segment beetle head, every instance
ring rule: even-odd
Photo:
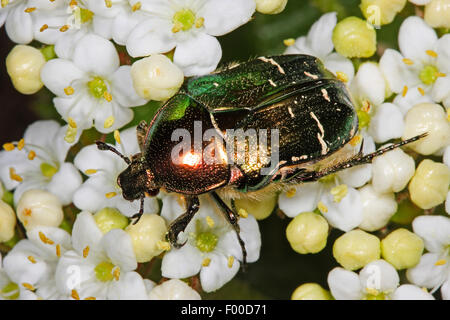
[[[146,165],[140,154],[134,156],[132,161],[128,167],[124,171],[120,173],[117,179],[117,183],[121,188],[123,197],[127,200],[133,201],[142,197],[146,195],[151,196],[155,196],[159,193],[159,188],[155,185],[154,181],[154,177],[150,170]]]

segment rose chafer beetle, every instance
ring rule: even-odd
[[[238,215],[232,199],[239,197],[261,198],[264,193],[282,190],[290,185],[313,181],[343,169],[371,162],[373,158],[388,151],[419,139],[422,135],[401,142],[364,156],[361,150],[356,153],[348,153],[346,146],[358,131],[358,119],[350,94],[345,85],[326,69],[320,59],[306,55],[283,55],[268,57],[260,57],[245,63],[232,65],[224,69],[208,75],[187,79],[177,94],[164,104],[148,126],[144,120],[137,126],[137,136],[141,152],[129,159],[107,144],[97,141],[99,149],[113,151],[122,157],[129,166],[120,174],[117,181],[122,190],[124,198],[131,201],[141,199],[141,209],[133,218],[139,218],[143,213],[143,202],[146,195],[155,196],[162,187],[165,191],[183,194],[186,204],[186,211],[169,225],[168,239],[175,248],[183,245],[177,242],[179,233],[185,229],[199,208],[199,195],[208,193],[216,203],[235,230],[243,252],[244,266],[246,259],[245,245],[239,235]],[[275,142],[272,134],[266,134],[268,148],[252,148],[250,139],[244,139],[244,155],[238,155],[238,147],[227,150],[223,144],[216,144],[213,149],[207,147],[219,137],[227,139],[231,129],[258,133],[263,130],[278,133],[278,138]],[[178,128],[193,134],[199,129],[202,137],[208,130],[216,132],[216,136],[195,146],[195,141],[189,145],[189,153],[172,153],[179,143],[172,135]],[[222,161],[214,162],[205,161],[208,152]],[[271,160],[271,170],[267,171],[267,155]],[[226,203],[226,197],[231,202],[230,207]],[[275,164],[272,156],[276,152]],[[250,163],[250,157],[257,160]]]

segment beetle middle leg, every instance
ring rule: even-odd
[[[238,222],[238,216],[234,211],[230,209],[224,201],[220,198],[216,192],[211,192],[211,195],[214,200],[223,213],[227,220],[231,225],[235,231],[237,235],[238,240],[242,250],[243,256],[243,268],[245,268],[247,261],[247,254],[244,242],[240,236],[240,228]],[[234,204],[232,201],[232,205],[234,208]]]
[[[199,200],[197,196],[191,196],[187,198],[186,202],[187,206],[187,211],[180,216],[176,219],[169,225],[167,237],[170,243],[173,247],[178,248],[182,247],[185,243],[181,244],[177,242],[179,233],[185,230],[187,226],[199,209]]]
[[[148,130],[148,125],[145,120],[142,120],[138,125],[136,129],[137,133],[137,138],[139,147],[141,151],[144,149],[145,142],[145,138]]]

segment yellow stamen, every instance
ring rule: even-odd
[[[411,59],[405,58],[402,60],[406,65],[413,65],[414,63]]]
[[[88,175],[94,174],[98,172],[97,171],[96,169],[87,169],[86,171],[85,169],[85,174]]]
[[[210,228],[213,228],[215,224],[214,220],[209,216],[208,215],[205,219],[207,224]]]
[[[446,77],[446,74],[441,72],[437,72],[435,75],[437,76],[435,77]]]
[[[77,128],[77,126],[76,122],[73,120],[74,119],[69,117],[68,119],[68,123],[70,127],[75,128]]]
[[[120,138],[120,134],[118,130],[115,130],[114,133],[114,138],[116,142],[120,144],[121,140]]]
[[[15,145],[12,143],[7,143],[3,144],[3,149],[7,151],[11,151],[15,149]]]
[[[356,147],[361,141],[361,139],[362,139],[360,135],[355,135],[349,142],[352,147]]]
[[[107,8],[111,8],[112,6],[112,1],[110,0],[105,0],[105,4]]]
[[[27,217],[31,216],[32,212],[32,210],[28,208],[25,208],[22,212],[22,214],[25,216],[29,216]]]
[[[248,212],[244,209],[242,208],[238,210],[238,212],[239,216],[243,218],[247,218],[248,216]]]
[[[66,133],[64,139],[67,143],[71,143],[75,142],[75,139],[77,135],[77,129],[73,127],[69,124],[69,126],[67,128]]]
[[[39,231],[39,237],[41,241],[45,244],[48,244],[53,245],[54,243],[51,239],[47,238],[43,232]]]
[[[373,288],[366,288],[366,292],[371,295],[376,296],[380,293],[379,291]]]
[[[296,188],[290,188],[286,193],[286,197],[289,198],[291,198],[295,196],[296,192]]]
[[[318,209],[319,209],[321,213],[327,213],[328,211],[328,209],[326,205],[321,201],[319,201],[318,205]]]
[[[61,256],[61,248],[60,244],[57,244],[56,247],[56,256],[59,257]]]
[[[118,281],[120,276],[120,268],[118,267],[116,267],[113,272],[113,275],[116,281]]]
[[[442,260],[438,260],[435,264],[435,266],[441,266],[446,264],[448,262],[444,259],[440,259]]]
[[[420,93],[423,97],[425,94],[424,88],[423,90],[421,87],[420,87],[418,87],[419,94]]]
[[[71,292],[71,297],[75,300],[80,300],[79,294],[78,294],[77,290],[73,289]]]
[[[36,10],[36,7],[29,7],[31,8],[27,8],[23,11],[26,13],[30,13]]]
[[[83,249],[83,257],[86,258],[87,258],[88,254],[89,254],[90,248],[91,247],[87,246]]]
[[[159,240],[157,243],[157,247],[159,250],[168,251],[171,249],[170,243],[166,241]]]
[[[71,0],[69,4],[71,6],[77,6],[78,4],[76,0]]]
[[[202,262],[202,266],[205,267],[209,266],[211,261],[211,259],[209,258],[205,258]]]
[[[330,192],[333,196],[333,200],[338,203],[346,196],[348,192],[348,188],[346,184],[342,184],[332,188]]]
[[[9,0],[1,0],[1,7],[3,8],[7,6],[9,2]]]
[[[450,108],[448,109],[447,110],[447,121],[449,121],[450,123]]]
[[[35,289],[35,288],[32,284],[28,283],[22,283],[22,286],[27,289],[31,291],[34,291]]]
[[[88,297],[83,300],[96,300],[96,298],[94,297]]]
[[[139,2],[135,3],[132,7],[132,11],[134,12],[141,9],[141,2]]]
[[[48,30],[48,26],[49,25],[45,24],[41,26],[43,27],[40,28],[40,32],[42,32],[46,30],[47,28]]]
[[[402,92],[402,97],[405,97],[408,91],[408,86],[405,85]]]
[[[35,151],[31,150],[28,154],[28,158],[29,160],[33,160],[34,159],[36,155]]]
[[[234,256],[229,256],[228,261],[228,267],[231,268],[232,268],[234,261]]]
[[[295,39],[293,38],[287,38],[289,39],[284,39],[283,42],[284,45],[287,46],[291,46],[295,44]]]
[[[66,32],[69,28],[69,25],[65,25],[63,26],[59,29],[61,33],[62,32]]]
[[[347,74],[343,72],[337,71],[336,74],[337,78],[341,81],[345,83],[349,81]]]
[[[12,167],[10,167],[9,171],[10,175],[10,179],[18,182],[22,182],[23,180],[23,178],[21,176],[17,175],[14,168]]]
[[[18,150],[22,150],[25,145],[25,142],[23,138],[21,139],[19,140],[21,141],[19,141],[17,146]]]
[[[115,192],[108,192],[110,193],[106,193],[105,196],[105,197],[109,199],[110,198],[112,198],[116,196],[118,194]]]
[[[434,58],[436,58],[438,55],[435,51],[431,50],[426,50],[426,54]]]
[[[361,110],[368,113],[370,111],[371,107],[371,105],[369,101],[368,100],[364,100],[362,104]]]
[[[111,102],[112,100],[112,96],[109,92],[105,91],[103,95],[104,99],[108,102]]]
[[[204,19],[205,20],[203,17],[198,18],[195,22],[195,27],[198,28],[202,27],[204,23]]]
[[[27,258],[31,263],[36,264],[37,262],[34,257],[30,255],[30,256],[27,257]]]
[[[114,124],[115,120],[116,119],[112,116],[109,116],[109,117],[105,119],[104,124],[104,128],[109,128]]]
[[[174,33],[177,33],[182,30],[183,25],[179,22],[178,21],[176,22],[175,23],[171,31]]]
[[[65,88],[64,89],[65,94],[69,96],[74,94],[74,88],[70,86],[69,86]]]

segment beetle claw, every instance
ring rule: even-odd
[[[170,242],[171,246],[177,249],[179,249],[184,246],[187,242],[187,240],[186,240],[182,243],[180,243],[177,241],[179,232],[175,232],[171,229],[170,229],[167,234],[166,237],[169,242]]]

